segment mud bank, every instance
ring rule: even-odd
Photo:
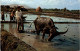
[[[1,51],[36,51],[36,49],[35,49],[29,45],[17,38],[8,32],[4,30],[1,30]]]
[[[79,19],[80,19],[80,15],[78,14],[73,14],[63,13],[59,13],[51,12],[53,13],[45,12],[38,12],[40,13],[36,12],[28,12],[29,14],[42,15],[53,16],[66,18]],[[25,13],[27,14],[26,11]]]

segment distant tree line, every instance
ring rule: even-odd
[[[15,10],[17,10],[17,6],[11,7],[8,5],[1,5],[1,11],[10,12],[13,10],[17,11]],[[27,9],[21,6],[21,10],[24,11],[29,11]]]
[[[43,10],[42,8],[42,12],[56,12],[60,13],[58,12],[66,13],[70,13],[75,14],[73,13],[77,14],[80,14],[79,12],[80,10],[68,10],[67,8],[59,9],[58,8],[52,9],[48,9],[44,8]],[[1,11],[3,11],[8,12],[13,10],[17,10],[17,6],[11,7],[8,5],[1,5]],[[35,12],[36,9],[33,8],[27,9],[22,6],[21,5],[21,9],[22,11]]]

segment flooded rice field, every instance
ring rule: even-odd
[[[80,22],[80,20],[76,19],[66,18],[58,17],[52,16],[40,15],[36,15],[28,14],[24,14],[26,15],[22,15],[26,17],[25,19],[27,19],[25,20],[30,22],[34,20],[38,17],[51,17],[49,18],[53,19],[54,22]],[[10,21],[10,14],[9,13],[5,13],[5,21]],[[1,20],[1,13],[0,15],[0,22]]]
[[[60,32],[62,32],[68,29],[68,32],[65,34],[57,36],[54,38],[53,38],[52,42],[47,42],[46,40],[48,36],[46,33],[45,39],[43,42],[41,38],[42,34],[43,33],[40,33],[40,37],[39,35],[38,37],[36,33],[27,32],[23,33],[18,33],[16,27],[17,29],[17,27],[16,23],[1,23],[1,27],[0,28],[3,29],[4,29],[11,33],[26,43],[30,45],[38,51],[79,51],[80,49],[79,47],[80,43],[79,45],[80,37],[80,24],[68,24],[64,23],[66,24],[61,24],[55,23],[56,28],[57,27],[59,28],[57,30]],[[27,21],[32,22],[30,23],[24,23],[24,27],[25,31],[29,30],[27,31],[35,30],[34,24],[32,23],[33,21],[31,20],[35,20],[38,16],[39,15],[33,15],[27,14],[29,15],[25,14],[27,15],[23,15],[27,17],[26,20]],[[41,15],[43,17],[49,17],[53,19],[54,21],[55,22],[80,22],[80,20],[66,18],[62,18],[58,17],[47,16]],[[5,16],[7,22],[8,20],[9,22],[9,13],[6,18]],[[30,26],[31,24],[31,28]],[[32,21],[29,21],[30,20]]]
[[[79,43],[80,39],[79,35],[80,37],[79,33],[80,35],[79,29],[80,31],[79,27],[80,29],[80,24],[54,24],[59,28],[56,30],[61,31],[66,31],[64,30],[68,29],[68,32],[66,34],[57,36],[58,37],[53,38],[52,42],[47,42],[46,40],[44,41],[41,40],[42,33],[41,32],[40,36],[36,36],[36,33],[26,33],[28,32],[24,33],[18,33],[16,29],[17,28],[15,23],[4,23],[0,24],[3,25],[0,27],[6,30],[14,35],[19,38],[23,41],[30,45],[39,51],[54,51],[52,50],[61,51],[78,51],[79,49]],[[28,30],[33,30],[35,29],[34,26],[33,22],[31,28],[30,25],[32,23],[25,23],[24,26],[25,31]],[[46,35],[45,39],[49,36],[47,35]]]

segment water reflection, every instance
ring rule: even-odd
[[[1,29],[4,29],[4,24],[1,24]]]

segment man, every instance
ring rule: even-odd
[[[10,15],[10,21],[15,20],[14,15],[15,15],[14,12],[16,11],[13,10]]]
[[[24,29],[22,17],[22,11],[20,9],[22,8],[18,7],[16,13],[15,12],[17,23],[17,30],[19,31],[21,27],[22,32]]]
[[[4,16],[4,12],[2,10],[1,15],[2,22],[4,20],[5,22]]]
[[[13,16],[14,18],[13,10],[10,15],[10,21],[13,21]]]

